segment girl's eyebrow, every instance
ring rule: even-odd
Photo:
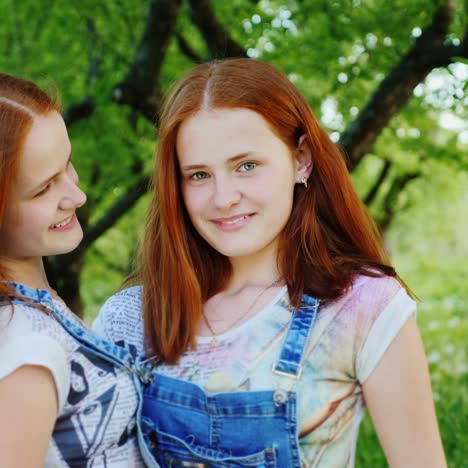
[[[41,188],[45,186],[49,183],[60,174],[63,170],[63,169],[59,171],[58,171],[54,174],[35,186],[35,188],[30,191],[31,194],[37,191]],[[66,168],[70,162],[72,158],[72,156],[73,150],[71,150],[65,166]]]
[[[252,152],[248,151],[249,152],[244,152],[237,155],[231,157],[226,160],[227,163],[231,163],[236,162],[252,154]],[[201,164],[195,165],[185,165],[180,168],[184,171],[197,170],[199,170],[207,167],[209,166]]]

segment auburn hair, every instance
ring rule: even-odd
[[[0,208],[0,232],[2,231],[5,211],[12,188],[18,165],[27,136],[32,126],[35,116],[47,114],[52,111],[60,111],[61,106],[58,101],[47,94],[32,82],[4,73],[0,73]],[[6,300],[11,304],[11,297],[17,295],[6,281],[12,281],[2,263],[1,252],[0,254],[0,300]]]
[[[161,114],[153,177],[153,192],[137,269],[125,284],[139,282],[143,285],[143,313],[146,349],[161,362],[175,363],[187,349],[195,347],[195,339],[204,303],[226,285],[232,272],[229,260],[210,246],[195,230],[186,212],[181,192],[181,180],[176,151],[177,133],[182,123],[201,109],[220,108],[244,108],[257,112],[268,122],[274,132],[292,149],[297,148],[300,137],[305,134],[312,154],[313,168],[306,187],[296,185],[291,216],[280,237],[278,256],[278,268],[287,286],[291,304],[298,308],[304,293],[323,300],[333,300],[345,292],[357,274],[372,276],[390,275],[400,280],[390,265],[377,228],[355,191],[342,154],[319,124],[305,98],[283,73],[268,64],[250,59],[228,59],[199,65],[181,79],[166,99]]]

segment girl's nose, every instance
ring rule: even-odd
[[[73,180],[69,180],[67,184],[67,192],[62,198],[60,204],[60,208],[63,210],[67,210],[76,209],[80,207],[85,203],[87,198],[85,194],[78,186]]]
[[[234,184],[227,180],[223,179],[215,183],[213,198],[213,201],[217,209],[228,209],[239,202],[241,198],[240,192]]]

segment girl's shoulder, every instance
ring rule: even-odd
[[[143,331],[142,308],[142,286],[135,286],[120,291],[112,296],[105,302],[92,326],[94,332],[100,337],[121,345],[125,345],[136,346],[138,351],[143,349]]]
[[[15,335],[22,335],[25,341],[29,335],[40,335],[49,337],[59,342],[64,346],[67,341],[68,336],[60,325],[53,317],[34,305],[23,302],[15,302],[12,306],[5,304],[0,305],[0,340],[4,340]]]
[[[332,307],[339,309],[341,314],[345,314],[349,317],[372,322],[378,318],[388,307],[404,305],[408,307],[414,308],[415,303],[406,290],[395,278],[387,276],[381,276],[375,277],[363,275],[358,275],[354,280],[350,288],[340,297],[332,303]]]
[[[76,342],[69,336],[55,319],[41,310],[26,303],[15,303],[13,309],[8,305],[0,305],[0,357],[0,380],[9,375],[19,368],[25,365],[41,366],[49,370],[53,377],[56,385],[59,401],[59,408],[62,408],[66,401],[70,376],[70,361],[72,353],[77,346]]]
[[[376,277],[360,275],[355,280],[347,292],[330,305],[328,312],[334,317],[324,336],[330,335],[334,338],[329,342],[343,351],[342,360],[349,359],[351,373],[361,382],[365,381],[377,364],[385,351],[398,334],[406,322],[416,311],[416,304],[402,285],[395,278],[386,276]]]
[[[404,287],[395,278],[387,276],[372,277],[359,274],[355,279],[349,289],[340,297],[327,307],[329,313],[334,316],[333,325],[336,330],[346,335],[351,335],[361,346],[375,325],[387,321],[400,325],[416,310],[416,303],[409,295]]]
[[[121,290],[107,299],[100,311],[99,315],[106,319],[109,317],[123,316],[127,317],[132,316],[140,316],[142,308],[142,294],[143,290],[142,286],[135,286]]]

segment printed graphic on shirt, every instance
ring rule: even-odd
[[[90,379],[93,385],[98,385],[102,392],[94,398],[92,402],[83,407],[82,411],[70,417],[67,413],[57,419],[53,437],[64,460],[85,460],[93,457],[105,441],[106,432],[112,429],[111,425],[117,405],[118,397],[118,390],[115,381],[116,373],[115,368],[112,364],[97,357],[84,348],[80,346],[74,353],[74,358],[71,363],[71,377],[70,392],[68,396],[67,403],[71,409],[85,401],[90,392]],[[117,445],[121,446],[128,440],[130,428],[126,426],[118,438]],[[90,375],[89,369],[95,369],[95,375]]]

